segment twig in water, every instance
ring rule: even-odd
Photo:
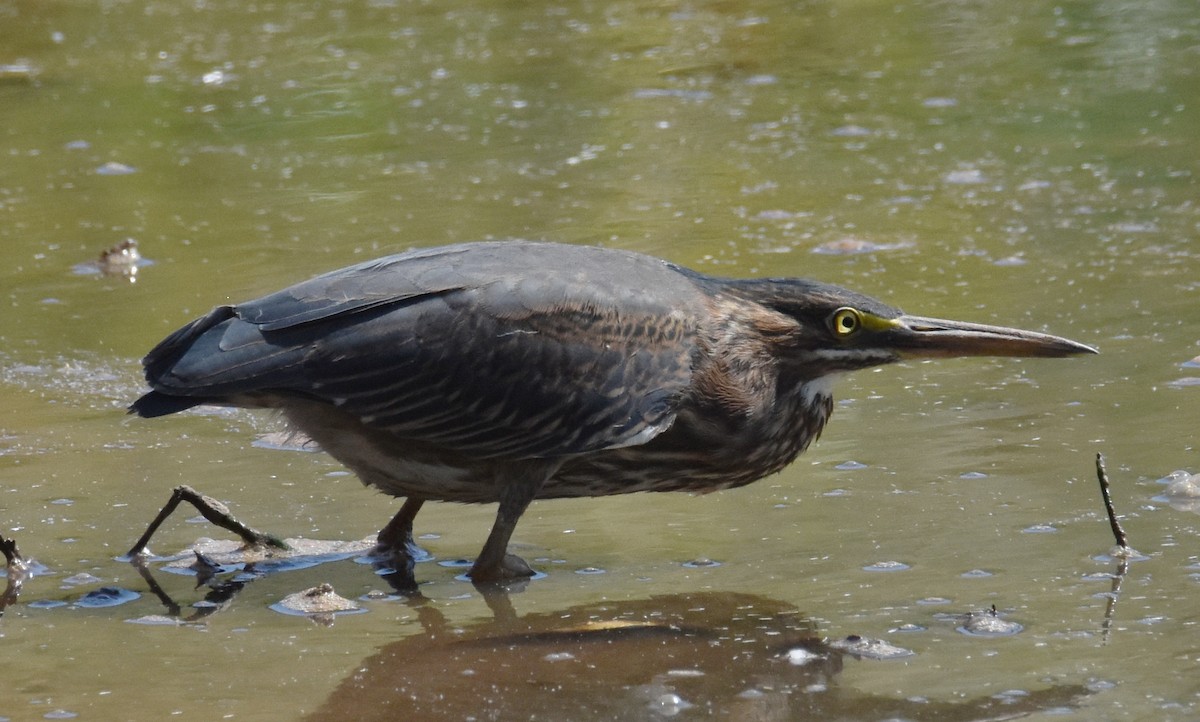
[[[169,500],[149,526],[146,531],[125,556],[128,560],[132,561],[145,555],[149,540],[158,528],[180,503],[186,501],[196,508],[208,521],[238,535],[249,546],[268,546],[285,550],[289,547],[278,537],[258,531],[236,520],[225,505],[214,499],[198,492],[186,485],[175,487]]]
[[[6,559],[6,566],[7,582],[6,587],[0,595],[0,615],[2,615],[5,608],[16,601],[19,596],[24,581],[29,575],[29,567],[17,548],[15,540],[6,538],[0,535],[0,551]]]
[[[1130,550],[1126,534],[1120,523],[1115,511],[1110,492],[1110,484],[1105,466],[1103,454],[1097,452],[1096,462],[1097,475],[1103,499],[1110,524],[1117,545],[1123,550]]]

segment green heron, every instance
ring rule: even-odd
[[[221,306],[168,336],[143,361],[150,390],[130,407],[131,413],[153,418],[205,404],[279,409],[294,427],[348,467],[366,484],[406,501],[379,535],[379,548],[403,559],[412,553],[413,520],[425,500],[499,504],[495,524],[469,575],[473,581],[504,580],[534,573],[506,548],[518,520],[532,500],[659,491],[707,492],[741,486],[783,469],[818,437],[832,410],[831,383],[839,373],[914,358],[972,356],[1062,357],[1096,350],[1060,337],[1008,328],[910,316],[867,296],[829,284],[794,278],[735,279],[711,277],[653,257],[620,250],[510,240],[411,251],[337,270],[245,304]]]

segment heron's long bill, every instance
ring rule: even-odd
[[[1080,354],[1098,353],[1096,349],[1061,337],[1019,329],[915,316],[903,315],[892,319],[891,337],[897,351],[903,356],[916,358],[983,356],[1026,357],[1062,357]]]

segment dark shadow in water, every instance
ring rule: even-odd
[[[817,635],[812,622],[782,602],[740,593],[703,593],[656,596],[645,600],[591,604],[556,612],[516,617],[503,591],[487,595],[497,619],[462,628],[447,624],[433,606],[414,600],[424,632],[390,643],[362,662],[308,720],[525,720],[655,719],[698,715],[759,722],[804,719],[1005,720],[1051,709],[1073,709],[1088,690],[1068,685],[949,701],[903,699],[838,687],[836,680],[848,656],[855,657],[856,644],[828,643]],[[895,664],[870,658],[864,664]]]

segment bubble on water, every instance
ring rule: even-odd
[[[137,169],[134,167],[120,162],[110,161],[96,168],[95,174],[105,176],[118,176],[136,173]]]
[[[824,659],[823,655],[815,653],[803,647],[796,647],[787,651],[784,655],[784,659],[790,664],[794,666],[803,666],[819,660]]]
[[[893,572],[909,570],[911,568],[910,565],[897,561],[881,561],[863,567],[863,571],[876,572]]]
[[[102,581],[99,577],[86,572],[82,572],[60,580],[63,587],[76,586],[98,583]]]
[[[559,652],[555,653],[549,653],[543,656],[543,660],[550,662],[556,662],[573,660],[575,659],[575,655],[569,652]]]
[[[664,716],[673,716],[693,706],[676,693],[668,692],[655,697],[650,704],[650,709]]]

